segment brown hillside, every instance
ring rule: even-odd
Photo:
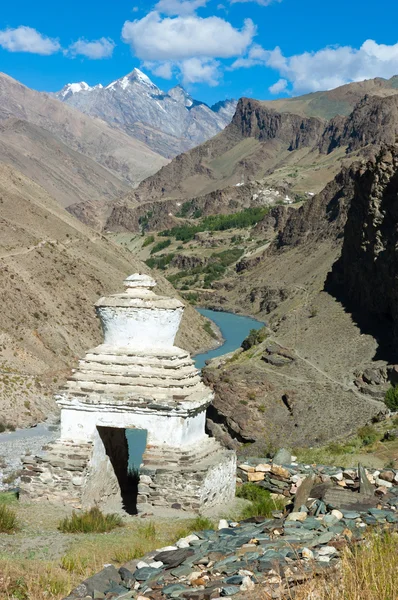
[[[126,275],[138,271],[145,272],[149,270],[129,252],[122,249],[88,228],[64,211],[44,189],[7,165],[0,165],[0,295],[1,301],[0,326],[0,421],[21,425],[31,424],[44,417],[54,407],[50,396],[52,389],[60,384],[77,358],[89,348],[99,343],[101,336],[93,305],[99,296],[119,290]],[[203,320],[192,308],[188,306],[178,342],[191,351],[212,343],[203,328]],[[161,291],[172,295],[176,292],[163,278],[156,276]]]
[[[44,128],[70,148],[92,159],[109,170],[116,176],[132,185],[136,185],[140,181],[158,170],[167,160],[154,152],[145,144],[110,126],[102,120],[89,117],[49,96],[30,89],[5,74],[0,73],[0,121],[15,117],[29,122]]]

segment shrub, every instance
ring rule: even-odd
[[[272,516],[272,512],[278,510],[283,510],[285,505],[284,501],[272,498],[270,492],[252,483],[246,483],[236,489],[236,496],[250,501],[252,504],[244,508],[242,512],[242,518],[249,518],[259,516],[268,518]]]
[[[184,241],[188,241],[193,239],[196,233],[206,231],[222,231],[237,228],[247,228],[255,225],[264,218],[269,211],[267,207],[256,207],[252,208],[247,208],[239,212],[227,215],[213,215],[204,217],[198,225],[188,225],[178,226],[171,229],[163,231],[158,235],[175,237],[176,240]],[[200,209],[195,209],[194,218],[198,218],[202,215]]]
[[[158,242],[151,250],[150,255],[154,254],[166,248],[171,245],[171,241],[170,239],[166,239],[166,240]]]
[[[15,511],[10,508],[5,504],[0,504],[0,533],[10,534],[15,532],[17,528],[17,519]]]
[[[214,332],[212,327],[210,321],[206,321],[203,325],[203,328],[207,334],[211,336],[214,339],[218,339],[218,337],[216,333]]]
[[[245,352],[254,346],[261,343],[266,339],[267,335],[267,331],[265,327],[259,329],[252,329],[250,332],[248,337],[242,342],[241,346]]]
[[[151,236],[147,236],[143,243],[142,248],[146,247],[154,243],[155,239],[153,235],[149,235]]]
[[[71,517],[67,517],[60,522],[58,528],[62,533],[104,533],[123,526],[123,522],[120,516],[116,514],[108,514],[104,515],[97,507],[93,507],[88,511],[78,514],[74,510]]]
[[[393,386],[387,390],[385,397],[385,403],[390,410],[394,412],[398,411],[398,386]]]
[[[358,430],[358,436],[361,440],[364,446],[366,446],[374,444],[379,438],[380,437],[377,431],[374,427],[370,425],[366,425]]]

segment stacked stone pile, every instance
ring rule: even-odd
[[[358,504],[379,505],[386,508],[398,507],[398,471],[393,469],[376,470],[360,468],[342,468],[334,466],[310,465],[298,464],[288,459],[289,454],[279,453],[287,460],[282,465],[280,460],[259,459],[253,458],[238,465],[238,483],[251,482],[273,493],[294,500],[304,481],[306,482],[308,496],[324,501],[324,503],[341,507]],[[293,502],[297,507],[297,499]]]
[[[367,472],[360,466],[358,470],[294,464],[282,454],[282,458],[291,464],[278,465],[278,460],[251,459],[238,466],[238,479],[248,481],[286,498],[286,508],[283,512],[275,511],[270,518],[258,517],[239,522],[220,521],[218,530],[200,531],[180,540],[173,546],[157,550],[138,560],[131,561],[119,570],[109,565],[99,574],[85,581],[66,600],[74,600],[78,598],[157,600],[176,598],[187,600],[245,599],[249,591],[258,589],[264,597],[279,599],[294,596],[294,587],[315,575],[338,575],[339,561],[342,549],[348,544],[360,543],[371,526],[387,527],[398,531],[398,472],[393,470]]]

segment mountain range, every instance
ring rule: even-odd
[[[167,214],[169,227],[171,218],[176,215],[181,202],[189,200],[195,203],[195,208],[202,208],[210,203],[213,211],[218,212],[212,197],[221,190],[238,206],[242,206],[241,200],[251,198],[253,182],[258,181],[263,188],[274,186],[282,187],[293,196],[319,192],[338,173],[342,166],[347,166],[360,157],[367,157],[375,153],[382,143],[394,143],[398,129],[398,77],[389,80],[380,79],[351,84],[335,90],[294,98],[267,102],[244,98],[239,101],[232,122],[214,138],[177,157],[143,182],[121,201],[116,201],[107,225],[108,229],[121,230],[136,227],[137,219],[149,213],[156,227],[163,228],[158,213]],[[319,112],[332,116],[329,120],[319,116]],[[225,202],[220,204],[221,213],[227,210]]]
[[[160,89],[139,69],[135,69],[130,73],[104,87],[101,84],[91,87],[84,82],[68,84],[60,91],[54,94],[57,99],[93,117],[97,117],[148,145],[151,149],[167,158],[171,158],[213,137],[231,121],[237,102],[233,100],[222,101],[210,107],[204,103],[195,100],[179,85],[165,92]]]

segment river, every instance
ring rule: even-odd
[[[247,336],[251,329],[260,329],[264,324],[252,318],[229,313],[198,308],[199,313],[213,321],[220,329],[225,342],[216,348],[195,356],[194,359],[196,367],[201,370],[204,366],[207,360],[229,353],[239,348],[242,342]],[[28,451],[34,454],[38,453],[43,445],[59,437],[59,427],[54,427],[54,423],[50,421],[49,423],[43,423],[29,429],[19,429],[14,432],[0,434],[0,455],[16,471],[20,466],[20,456]],[[130,450],[130,466],[134,467],[140,464],[142,455],[146,445],[146,431],[131,430],[131,436],[127,433],[127,438],[131,437]],[[1,476],[0,478],[0,490],[1,488]],[[134,436],[134,444],[132,439]]]
[[[207,309],[197,308],[198,312],[215,323],[220,329],[225,342],[220,346],[203,354],[199,354],[194,357],[196,368],[201,369],[204,367],[207,360],[232,352],[240,347],[241,343],[248,335],[252,329],[261,329],[265,324],[249,317],[238,315],[233,313],[216,311]]]

